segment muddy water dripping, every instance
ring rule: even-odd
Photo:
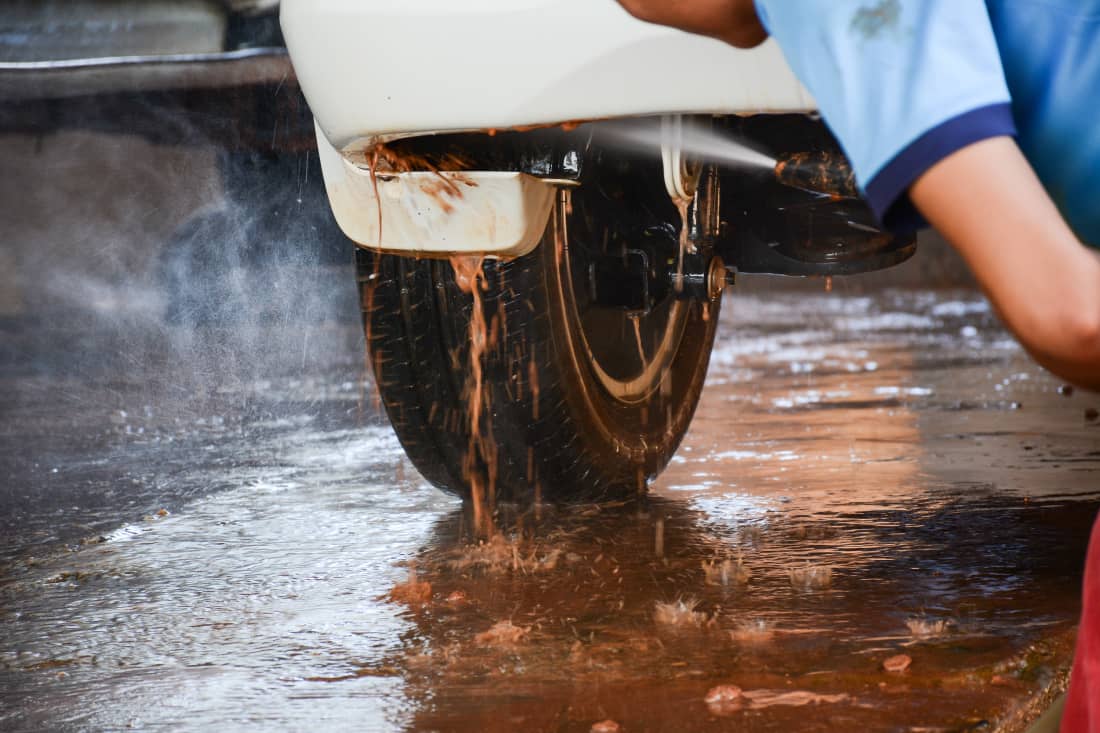
[[[532,413],[532,420],[536,422],[539,418],[539,387],[538,370],[534,355],[532,355],[528,362],[528,382],[530,386],[531,393]]]
[[[381,200],[378,183],[378,176],[380,160],[380,147],[376,146],[368,155],[368,161],[371,185],[376,204],[377,214],[377,246],[380,251],[382,249],[383,219]]]
[[[469,186],[477,185],[457,172],[469,168],[469,162],[461,156],[450,153],[433,156],[422,155],[403,148],[399,142],[388,144],[378,143],[364,152],[364,161],[368,167],[371,184],[377,210],[377,249],[383,250],[383,213],[379,188],[379,177],[388,174],[416,172],[429,172],[435,174],[432,181],[421,184],[421,190],[436,201],[446,214],[454,210],[453,200],[461,199],[463,194],[459,182]],[[452,180],[445,172],[456,177]]]
[[[689,199],[676,197],[672,199],[681,218],[676,276],[674,282],[674,289],[678,293],[683,291],[683,265],[685,253],[695,253],[696,249],[694,243],[690,240],[689,209],[695,198]]]
[[[482,538],[490,538],[494,532],[492,514],[495,504],[498,451],[490,423],[482,424],[482,414],[490,409],[489,398],[485,388],[483,370],[483,357],[495,340],[501,327],[499,313],[494,315],[491,324],[486,321],[481,292],[485,287],[484,258],[453,256],[450,260],[459,289],[473,298],[469,328],[469,340],[470,344],[467,381],[465,387],[468,419],[469,441],[462,471],[470,486],[475,534]]]

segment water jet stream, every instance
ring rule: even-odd
[[[684,153],[708,163],[750,168],[775,169],[776,159],[742,141],[695,123],[685,120],[682,129],[681,148]],[[608,142],[621,149],[639,153],[659,155],[662,141],[659,120],[625,121],[606,124],[600,128],[600,135],[605,136]]]

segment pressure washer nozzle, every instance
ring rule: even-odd
[[[824,151],[814,151],[783,155],[778,158],[774,168],[777,181],[785,185],[838,198],[860,198],[860,193],[856,184],[854,173],[847,158],[843,154]]]

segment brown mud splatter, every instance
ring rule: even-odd
[[[491,574],[498,574],[508,572],[520,572],[528,574],[555,570],[563,551],[559,548],[548,548],[519,538],[505,538],[503,534],[497,533],[488,539],[457,548],[446,562],[447,566],[460,573],[475,571]]]
[[[408,577],[406,581],[396,584],[387,595],[388,599],[414,607],[420,606],[429,602],[432,594],[431,583],[419,580],[416,568],[414,566],[409,569]]]
[[[470,169],[470,161],[460,154],[450,152],[427,154],[414,153],[402,140],[385,144],[379,143],[363,152],[365,161],[376,174],[381,175],[389,173],[416,172],[430,172],[434,173],[457,172]]]
[[[774,167],[776,180],[787,186],[814,193],[827,195],[834,200],[860,197],[854,171],[847,159],[840,154],[824,151],[811,151],[780,155]]]
[[[808,563],[802,566],[794,566],[787,569],[791,587],[798,590],[821,590],[829,588],[832,584],[833,572],[832,567],[821,565],[812,565]]]
[[[886,659],[882,662],[882,666],[885,671],[890,673],[899,674],[908,670],[912,663],[912,658],[904,654],[897,654]]]
[[[504,620],[495,624],[486,631],[479,634],[474,639],[479,644],[489,646],[514,646],[524,641],[528,636],[529,628],[514,625],[510,620]]]
[[[911,618],[905,622],[911,634],[916,639],[928,639],[942,636],[948,633],[951,626],[951,622],[945,619]]]
[[[830,716],[854,717],[857,729],[882,729],[891,721],[920,721],[924,707],[937,706],[937,719],[964,724],[975,709],[988,719],[1021,698],[1039,694],[1036,679],[1061,666],[1072,649],[1072,632],[1054,648],[1027,645],[1026,657],[1013,656],[1018,644],[974,629],[967,631],[967,653],[933,639],[921,641],[919,661],[904,675],[886,674],[881,662],[902,650],[883,650],[882,638],[897,639],[907,617],[891,614],[896,601],[848,592],[793,595],[784,570],[803,566],[804,541],[782,519],[732,535],[716,535],[688,508],[652,497],[618,507],[606,504],[551,508],[545,521],[537,521],[532,509],[503,503],[496,518],[498,532],[491,540],[472,545],[465,541],[469,519],[454,515],[434,543],[419,554],[416,567],[433,587],[432,605],[412,619],[418,629],[384,663],[404,671],[411,690],[447,696],[443,706],[419,711],[418,728],[509,731],[508,725],[491,717],[504,700],[528,700],[513,711],[528,729],[553,729],[553,711],[573,705],[566,730],[584,730],[607,715],[633,731],[641,718],[682,719],[666,729],[712,730],[719,713],[703,702],[708,690],[727,684],[741,689],[740,701],[726,710],[729,716],[761,715],[778,728],[796,729],[808,705]],[[728,588],[706,584],[700,563],[737,557],[740,550],[760,572],[755,584],[739,589],[731,603]],[[872,614],[863,633],[850,633],[852,613],[865,612],[867,602],[884,613]],[[659,525],[663,528],[664,557],[637,550],[652,544]],[[852,527],[830,533],[837,548],[852,546]],[[457,603],[443,600],[456,593]]]
[[[695,254],[696,248],[690,238],[689,215],[689,209],[695,197],[691,199],[676,198],[672,199],[680,215],[681,223],[679,238],[679,246],[676,275],[674,282],[675,291],[679,294],[683,289],[683,264],[685,253]]]
[[[657,624],[670,627],[691,628],[697,628],[708,624],[711,619],[706,613],[696,610],[700,602],[697,600],[688,598],[670,602],[659,602],[655,603],[654,619]]]
[[[783,691],[762,689],[742,692],[742,696],[750,703],[752,708],[761,708],[773,706],[792,706],[799,707],[811,704],[835,704],[845,702],[850,699],[848,695],[843,693],[833,694],[821,694],[803,690]]]
[[[709,690],[703,699],[711,713],[720,716],[725,716],[740,710],[744,703],[744,697],[741,688],[735,685],[719,685]]]
[[[777,634],[772,624],[762,619],[745,620],[728,633],[732,641],[744,644],[762,644],[773,640]]]
[[[494,314],[491,322],[486,320],[481,293],[485,288],[484,257],[452,256],[450,262],[454,271],[456,284],[462,292],[470,295],[473,300],[469,328],[470,345],[467,380],[465,387],[469,425],[469,442],[463,466],[463,474],[470,486],[475,534],[483,538],[493,537],[494,531],[492,513],[495,504],[498,452],[491,424],[481,424],[483,411],[487,413],[491,408],[483,379],[483,356],[496,342],[500,326],[500,313]]]
[[[742,585],[747,584],[751,578],[752,574],[751,570],[746,566],[742,557],[738,556],[736,560],[728,558],[721,560],[703,561],[701,565],[703,570],[706,584],[717,586]]]

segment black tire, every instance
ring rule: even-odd
[[[509,261],[485,261],[482,308],[495,340],[482,358],[485,401],[479,414],[481,436],[471,436],[471,410],[468,404],[472,298],[458,287],[452,266],[448,261],[414,259],[359,250],[358,267],[368,352],[383,403],[403,447],[422,475],[437,487],[467,497],[484,489],[486,498],[518,501],[604,498],[636,492],[665,467],[686,432],[702,390],[718,316],[718,303],[666,297],[663,329],[656,308],[637,336],[624,311],[601,310],[591,326],[581,326],[584,295],[571,286],[578,281],[571,268],[599,233],[584,225],[584,212],[563,193],[540,245],[526,256]],[[585,335],[586,328],[598,334],[598,346],[592,347]],[[637,345],[634,367],[621,354]],[[621,376],[608,374],[605,362],[614,362]],[[575,224],[587,242],[566,231]],[[478,450],[479,441],[493,445],[492,451]]]

